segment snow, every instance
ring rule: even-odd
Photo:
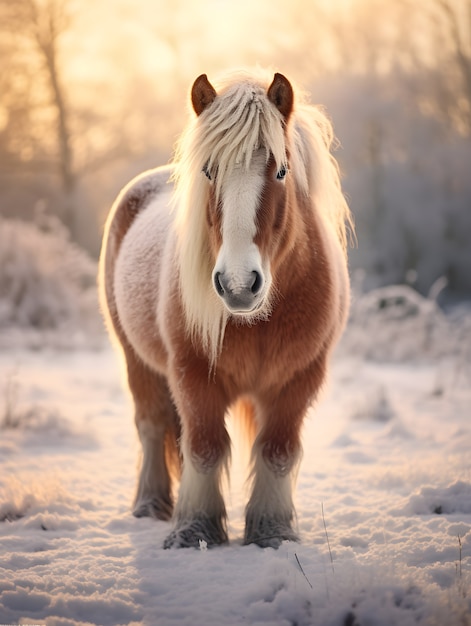
[[[96,293],[88,280],[69,281],[67,272],[56,272],[43,262],[50,240],[18,222],[13,231],[27,255],[12,246],[1,248],[10,270],[0,275],[0,489],[0,624],[92,625],[191,625],[406,626],[410,625],[463,626],[471,624],[471,313],[464,305],[445,315],[431,298],[423,298],[406,285],[383,288],[354,298],[348,330],[333,360],[330,383],[305,423],[303,456],[295,495],[301,544],[286,542],[277,550],[242,545],[248,456],[238,449],[235,425],[231,481],[225,490],[229,516],[229,545],[210,549],[202,542],[199,550],[162,550],[163,541],[170,529],[169,523],[134,518],[129,512],[137,477],[139,447],[132,417],[132,404],[123,384],[123,365],[105,339],[96,311]],[[63,235],[56,233],[56,262],[77,256]],[[82,258],[83,276],[88,277],[96,271]],[[31,280],[32,266],[38,279]]]
[[[352,322],[333,362],[330,384],[306,421],[303,456],[297,484],[296,501],[301,544],[285,542],[278,551],[242,545],[246,466],[235,445],[231,484],[227,488],[230,544],[210,550],[202,544],[199,550],[162,550],[162,543],[170,527],[168,523],[134,518],[130,512],[139,454],[130,399],[123,387],[121,363],[111,348],[59,351],[49,347],[30,352],[23,347],[0,354],[2,390],[0,457],[0,623],[63,625],[82,624],[215,625],[263,625],[382,626],[418,624],[455,626],[471,623],[471,470],[470,373],[459,355],[436,348],[440,358],[416,359],[406,347],[416,339],[396,329],[396,341],[407,344],[390,358],[370,358],[362,325]],[[439,313],[442,344],[450,343],[446,319]],[[393,323],[403,325],[405,319],[387,312]],[[374,324],[377,312],[365,315],[364,322]],[[365,303],[356,302],[363,311],[369,310]]]

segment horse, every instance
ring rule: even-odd
[[[192,84],[188,124],[178,140],[171,164],[141,174],[120,192],[106,223],[100,260],[100,295],[110,331],[125,357],[128,383],[134,402],[136,427],[142,447],[142,462],[133,508],[135,517],[149,516],[173,523],[163,548],[214,546],[228,542],[227,516],[221,484],[228,471],[231,443],[226,424],[229,412],[243,423],[251,449],[250,494],[245,511],[244,544],[278,548],[283,541],[299,541],[292,495],[301,454],[302,422],[324,383],[332,349],[342,332],[350,305],[347,251],[352,216],[341,189],[338,165],[331,153],[334,137],[331,123],[321,109],[299,98],[291,82],[282,73],[243,72],[225,74],[214,86],[204,73]]]

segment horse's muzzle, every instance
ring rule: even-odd
[[[214,287],[216,292],[223,301],[228,310],[233,314],[237,314],[241,315],[253,313],[261,307],[264,299],[263,294],[265,282],[263,276],[260,272],[253,270],[247,277],[245,282],[236,281],[224,273],[216,271],[213,276]]]

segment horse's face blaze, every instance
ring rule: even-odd
[[[231,314],[250,318],[256,315],[269,313],[273,270],[278,264],[277,257],[282,239],[281,235],[287,226],[287,209],[289,178],[288,163],[278,168],[273,157],[266,158],[265,152],[261,151],[254,156],[249,172],[242,168],[231,173],[222,189],[221,198],[217,198],[214,187],[214,178],[205,172],[210,186],[207,213],[210,246],[213,265],[213,287]]]
[[[216,196],[213,178],[207,180],[210,186],[207,210],[207,219],[213,268],[212,277],[214,288],[230,314],[250,318],[256,316],[265,315],[269,312],[272,277],[272,255],[275,251],[276,230],[279,226],[280,218],[284,211],[283,202],[285,197],[283,180],[277,178],[275,165],[272,157],[267,162],[265,150],[259,150],[254,153],[249,168],[237,167],[227,174],[221,186],[220,198]]]

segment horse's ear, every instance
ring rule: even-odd
[[[276,107],[287,121],[292,111],[293,107],[294,98],[292,86],[286,77],[279,73],[275,73],[273,81],[268,90],[267,95],[269,99]]]
[[[194,82],[191,92],[191,99],[194,110],[198,116],[213,102],[217,94],[214,88],[209,81],[206,74],[202,74]]]

